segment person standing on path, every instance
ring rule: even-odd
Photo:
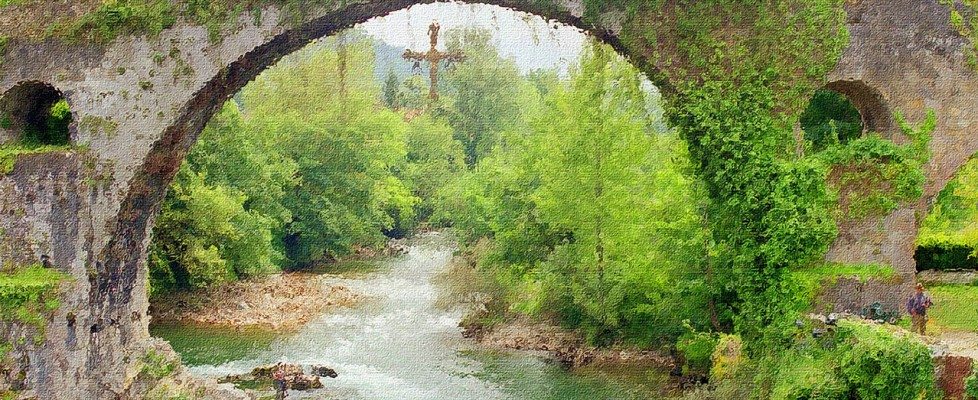
[[[920,283],[916,283],[915,293],[907,300],[907,310],[911,316],[912,322],[911,331],[918,333],[921,335],[925,335],[927,319],[926,313],[928,308],[932,307],[932,302],[929,296],[924,291],[923,285]]]

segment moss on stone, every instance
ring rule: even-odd
[[[107,44],[119,36],[130,35],[157,35],[163,30],[172,26],[179,20],[183,19],[206,27],[211,42],[219,42],[228,29],[241,15],[251,15],[256,24],[261,21],[261,8],[270,5],[279,5],[283,11],[281,23],[297,26],[313,9],[335,5],[335,0],[304,1],[300,0],[253,0],[242,2],[230,0],[181,1],[155,0],[116,0],[103,2],[98,7],[71,20],[55,22],[45,29],[46,36],[55,36],[72,41],[80,40],[102,44]]]
[[[55,146],[51,145],[39,146],[30,146],[19,144],[0,145],[0,175],[5,175],[10,173],[13,169],[20,157],[28,155],[64,151],[70,150],[70,146]]]
[[[963,49],[966,63],[972,68],[978,70],[978,2],[974,1],[970,1],[956,2],[952,0],[937,0],[948,8],[949,14],[949,23],[958,33],[968,39],[968,45]]]
[[[173,374],[179,365],[179,361],[168,358],[165,354],[157,352],[155,349],[149,349],[140,360],[142,366],[140,370],[140,375],[155,380],[159,380]]]
[[[43,343],[45,326],[48,315],[60,306],[58,287],[70,276],[59,271],[37,265],[32,265],[25,267],[15,267],[6,272],[0,273],[0,322],[33,327],[35,331],[33,339],[34,344]],[[13,349],[14,345],[5,341],[0,341],[0,360],[6,357],[7,353]],[[26,345],[26,339],[21,336],[16,342],[17,346]]]
[[[872,280],[889,283],[898,283],[901,278],[892,266],[881,264],[846,264],[831,262],[824,262],[817,265],[801,268],[791,272],[791,278],[798,287],[798,297],[796,301],[800,308],[806,308],[812,305],[823,286],[836,284],[840,278],[846,278],[857,279],[862,282],[866,282]]]
[[[9,37],[5,36],[0,36],[0,68],[2,68],[3,67],[6,50],[9,42]]]

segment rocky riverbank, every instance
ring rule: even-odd
[[[473,339],[487,348],[542,352],[553,357],[566,367],[573,368],[591,365],[611,365],[618,364],[647,365],[672,369],[674,361],[668,354],[662,354],[654,351],[616,346],[600,348],[588,345],[580,334],[547,323],[525,321],[516,319],[489,327],[476,323],[463,324],[463,336]]]
[[[258,327],[276,330],[295,330],[333,307],[351,306],[357,303],[362,297],[341,283],[339,277],[331,275],[306,273],[283,273],[244,281],[229,283],[209,290],[173,294],[154,300],[149,310],[155,323],[192,323],[236,327]]]

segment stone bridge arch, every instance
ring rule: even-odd
[[[71,138],[78,148],[19,157],[11,172],[0,175],[0,263],[29,264],[48,254],[55,266],[73,276],[42,345],[18,353],[25,375],[24,386],[39,398],[127,398],[140,390],[132,382],[139,372],[139,360],[149,346],[145,257],[151,226],[165,192],[182,159],[209,118],[225,100],[275,61],[314,40],[376,16],[434,0],[334,2],[305,16],[299,25],[283,23],[281,7],[264,6],[260,22],[245,14],[223,32],[220,42],[211,41],[206,27],[183,20],[156,36],[124,35],[107,46],[54,40],[9,42],[0,69],[0,94],[26,81],[42,82],[58,89],[70,103],[77,123]],[[931,146],[933,156],[926,168],[927,186],[920,202],[907,204],[882,219],[841,222],[839,236],[826,258],[848,263],[891,263],[907,283],[913,281],[913,243],[928,200],[937,194],[956,169],[978,150],[978,74],[963,61],[967,41],[950,28],[946,9],[936,0],[865,0],[847,2],[850,45],[827,82],[860,105],[862,116],[880,129],[896,128],[881,107],[903,113],[908,121],[921,122],[929,108],[937,112],[938,124]],[[519,10],[581,28],[615,47],[664,87],[669,87],[647,54],[621,43],[625,11],[610,11],[586,20],[585,1],[486,0],[475,1]],[[887,288],[856,286],[843,288],[865,298],[899,298]]]
[[[8,44],[0,68],[0,93],[17,93],[19,86],[53,88],[70,102],[75,119],[71,149],[19,156],[10,173],[0,175],[0,230],[0,264],[29,265],[48,255],[55,267],[75,277],[64,289],[63,302],[46,329],[44,344],[16,354],[23,379],[0,376],[0,383],[13,381],[40,398],[131,398],[144,389],[132,384],[139,373],[140,359],[154,344],[148,333],[146,252],[152,225],[170,181],[206,123],[224,102],[266,68],[314,40],[331,35],[365,20],[435,0],[389,0],[339,3],[307,13],[299,23],[286,22],[281,7],[263,6],[260,21],[245,13],[224,30],[219,41],[212,41],[206,27],[183,20],[156,36],[125,35],[104,46],[87,43],[68,43],[52,39],[14,41]],[[628,55],[614,31],[614,15],[607,28],[583,22],[584,6],[573,1],[548,3],[516,0],[485,0],[468,2],[495,5],[541,16],[549,20],[581,28]],[[28,96],[5,96],[11,103],[32,101]]]

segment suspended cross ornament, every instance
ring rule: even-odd
[[[442,52],[436,49],[440,27],[437,22],[433,22],[429,27],[428,33],[430,38],[430,49],[426,52],[417,52],[409,49],[404,51],[403,58],[415,62],[413,69],[417,72],[420,72],[421,62],[429,62],[430,85],[429,98],[433,101],[438,99],[437,88],[439,64],[444,61],[450,64],[464,61],[465,55],[459,51],[454,51]]]

